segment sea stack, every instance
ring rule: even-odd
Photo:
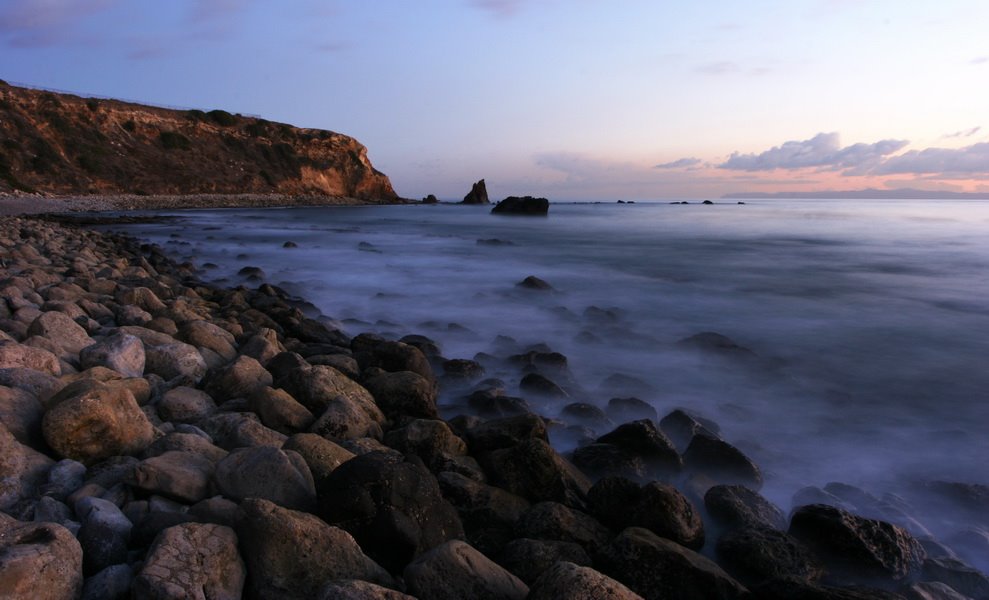
[[[463,199],[462,204],[490,204],[486,188],[485,180],[482,179],[472,185],[472,189]]]
[[[549,201],[545,198],[538,198],[530,196],[520,197],[511,196],[506,198],[497,204],[492,209],[492,214],[503,214],[524,215],[543,216],[548,214],[549,206]]]

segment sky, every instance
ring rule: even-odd
[[[183,108],[220,109],[352,135],[368,147],[371,160],[403,197],[459,199],[482,177],[493,200],[526,193],[558,200],[703,198],[727,193],[911,188],[989,193],[989,4],[983,0],[608,0],[49,0],[0,0],[0,78],[8,82]]]

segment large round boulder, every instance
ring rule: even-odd
[[[83,583],[83,574],[82,570],[83,554],[80,544],[69,530],[55,523],[22,523],[0,513],[0,597],[12,600],[73,600],[79,596]]]
[[[420,556],[405,568],[404,577],[410,592],[418,597],[434,600],[460,600],[468,598],[476,600],[525,600],[529,591],[528,586],[519,579],[464,542],[453,539]]]
[[[177,600],[188,598],[208,598],[212,600],[239,600],[242,595],[247,572],[238,551],[238,539],[233,530],[226,526],[211,524],[187,523],[165,529],[156,538],[133,584],[133,596],[138,599]]]

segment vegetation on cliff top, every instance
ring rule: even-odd
[[[0,192],[17,190],[61,194],[217,194],[267,193],[340,196],[368,199],[398,199],[386,175],[374,169],[366,155],[366,148],[353,138],[330,131],[299,128],[258,118],[232,114],[223,110],[173,110],[113,100],[87,98],[16,87],[0,82]]]

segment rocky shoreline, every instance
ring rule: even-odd
[[[315,206],[333,206],[406,203],[398,198],[375,200],[333,196],[272,194],[194,194],[172,195],[138,195],[134,194],[65,196],[16,192],[12,193],[0,193],[0,216],[56,213],[196,209],[241,208],[269,208]]]
[[[718,425],[679,409],[663,416],[637,398],[612,398],[605,410],[589,404],[569,407],[572,423],[550,422],[533,413],[524,398],[506,396],[475,359],[447,359],[433,341],[419,334],[392,341],[369,332],[350,337],[304,302],[269,284],[228,289],[204,283],[195,264],[174,262],[159,248],[127,238],[36,218],[6,217],[0,221],[0,596],[7,598],[442,598],[919,599],[989,598],[989,578],[960,559],[982,548],[978,532],[989,527],[989,490],[980,485],[932,484],[931,496],[960,512],[972,528],[969,536],[937,539],[913,517],[911,504],[841,484],[801,491],[799,505],[788,516],[758,493],[763,477],[757,465],[718,434]],[[524,393],[551,395],[566,373],[566,357],[543,347],[499,358],[517,365]],[[564,457],[549,444],[548,430],[603,414],[619,425]],[[462,388],[471,414],[443,420],[436,399],[441,385]],[[701,346],[728,342],[707,335],[690,341]]]

